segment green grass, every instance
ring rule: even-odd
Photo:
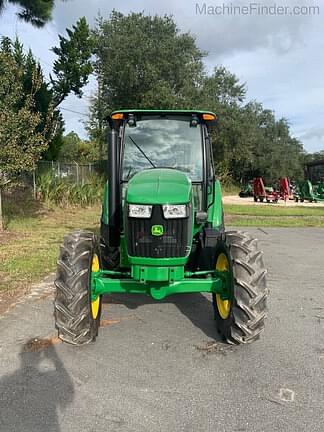
[[[241,189],[240,187],[234,184],[225,184],[227,185],[222,185],[222,195],[225,196],[234,195],[238,195]]]
[[[4,206],[6,217],[6,235],[0,245],[0,291],[10,291],[20,288],[26,288],[32,283],[40,280],[49,273],[55,271],[59,247],[65,234],[77,228],[94,230],[98,228],[100,216],[100,206],[81,208],[68,208],[64,209],[47,207],[36,202],[31,199],[6,202]]]
[[[227,223],[234,226],[280,227],[324,227],[324,207],[316,207],[312,206],[308,207],[281,207],[274,205],[232,205],[224,204],[224,210]]]

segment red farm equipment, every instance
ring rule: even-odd
[[[258,200],[261,202],[265,201],[269,203],[271,202],[276,203],[277,203],[279,198],[279,194],[271,187],[266,187],[262,178],[263,177],[256,177],[253,181],[253,191],[254,201],[257,202]]]
[[[279,198],[284,200],[285,202],[289,199],[293,199],[293,196],[292,191],[290,185],[289,179],[286,177],[284,178],[280,178],[278,182],[279,190]]]

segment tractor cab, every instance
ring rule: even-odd
[[[208,135],[208,130],[203,119],[203,114],[181,113],[175,112],[166,114],[166,113],[154,113],[129,114],[130,118],[124,123],[123,148],[121,166],[122,182],[127,183],[132,176],[145,170],[161,169],[180,171],[183,175],[193,186],[193,191],[196,209],[202,210],[204,203],[203,197],[206,192],[206,186],[208,173],[212,173],[209,143],[206,139]],[[159,178],[163,180],[165,171],[159,171]],[[207,114],[212,118],[216,120],[214,114]],[[154,178],[155,173],[149,175]]]
[[[200,224],[208,222],[208,209],[213,201],[215,190],[211,146],[209,136],[211,126],[216,123],[216,115],[210,112],[198,111],[162,111],[133,110],[115,112],[110,116],[109,177],[106,189],[107,200],[104,204],[101,230],[104,243],[111,247],[118,247],[125,237],[125,252],[129,257],[136,256],[163,258],[188,257],[191,249],[192,233],[198,232]],[[219,206],[214,223],[221,227],[221,210]],[[157,229],[154,234],[152,226],[160,226],[160,236]],[[215,216],[210,212],[210,224]]]

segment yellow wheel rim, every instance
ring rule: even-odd
[[[217,307],[220,317],[225,320],[229,317],[231,309],[231,301],[229,300],[222,300],[220,295],[216,293],[216,299]],[[222,253],[218,256],[216,264],[216,270],[219,271],[223,272],[231,270],[230,269],[229,262],[227,256],[223,253]]]
[[[92,260],[92,272],[98,272],[100,269],[99,259],[97,254],[94,254]]]
[[[99,295],[96,299],[91,301],[91,311],[93,319],[97,319],[99,313],[100,305],[100,297]],[[93,256],[91,269],[93,273],[94,272],[98,272],[100,270],[100,266],[99,259],[97,254],[94,254]]]
[[[98,296],[97,299],[92,301],[91,304],[91,309],[92,317],[94,320],[97,319],[99,313],[100,305],[100,296]]]

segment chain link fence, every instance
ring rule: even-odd
[[[71,181],[71,183],[82,184],[86,183],[93,175],[105,175],[105,169],[106,161],[101,161],[93,163],[81,164],[75,162],[71,163],[62,162],[54,161],[39,161],[36,167],[33,176],[36,183],[40,176],[49,174],[56,178],[63,178],[67,179]]]
[[[107,180],[107,160],[103,160],[92,163],[88,163],[84,164],[53,161],[39,161],[32,172],[22,172],[13,179],[8,178],[0,169],[0,231],[2,228],[2,210],[4,204],[8,209],[13,202],[23,202],[27,196],[39,199],[40,195],[39,191],[42,180],[42,176],[48,176],[53,179],[63,180],[70,184],[77,184],[82,186],[89,183],[92,185],[99,181],[100,182],[99,176]]]
[[[42,176],[49,175],[54,178],[61,179],[65,179],[71,183],[78,184],[86,184],[95,175],[100,175],[107,178],[107,160],[103,160],[92,163],[84,163],[84,164],[73,162],[71,163],[55,161],[39,161],[36,166],[34,171],[25,178],[25,182],[29,183],[33,188],[35,197],[36,195],[37,183]]]
[[[15,193],[15,189],[19,189],[19,193],[32,189],[35,198],[37,195],[37,185],[41,179],[42,176],[50,176],[58,180],[62,179],[66,180],[70,183],[83,185],[91,181],[92,177],[97,175],[107,179],[107,160],[103,160],[92,163],[84,163],[86,164],[52,161],[39,161],[32,172],[22,172],[12,181],[7,182],[0,181],[0,188],[4,191],[9,190],[13,197]]]

